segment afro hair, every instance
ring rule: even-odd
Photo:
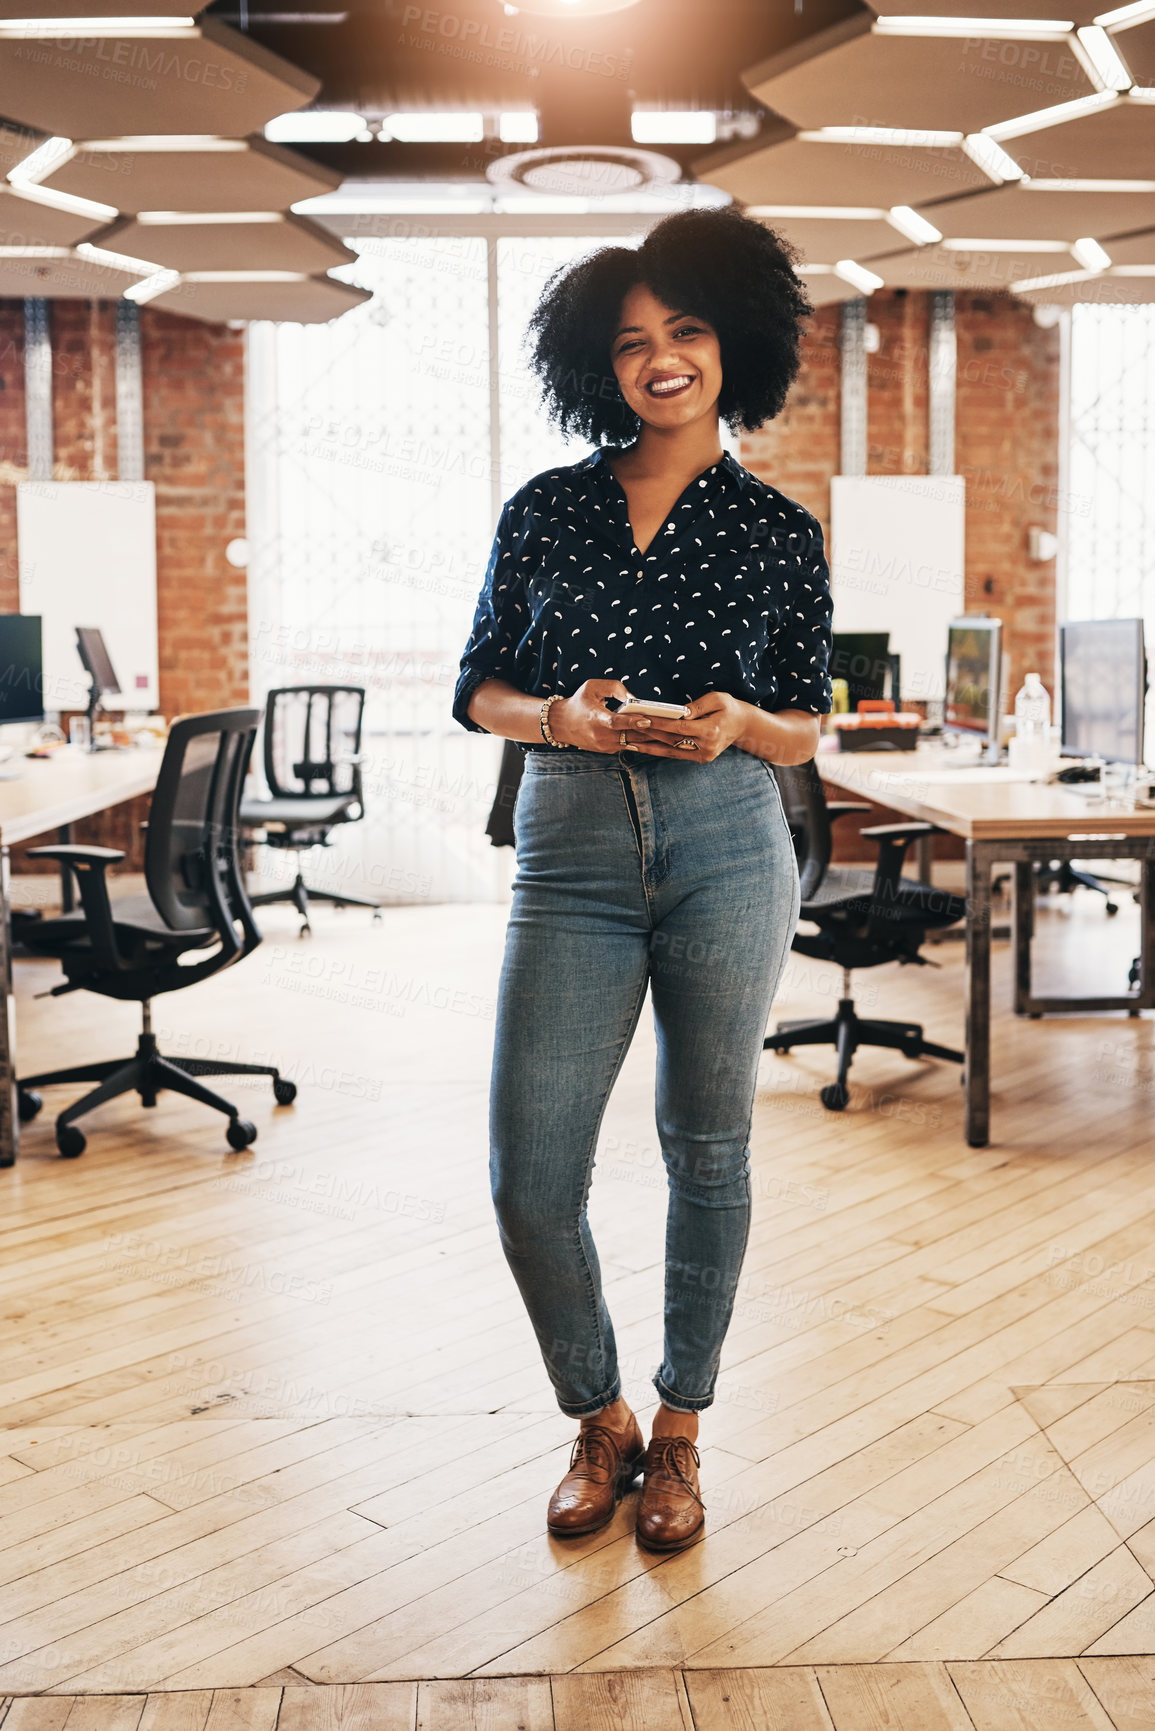
[[[542,400],[550,418],[564,433],[599,444],[620,445],[635,439],[642,423],[621,395],[609,356],[624,296],[641,283],[671,310],[688,312],[710,323],[719,338],[723,382],[718,405],[719,415],[734,431],[755,429],[779,414],[798,370],[803,322],[814,310],[794,269],[799,256],[793,247],[764,224],[732,206],[675,213],[654,225],[639,248],[605,247],[553,273],[529,322],[530,363],[542,383]]]

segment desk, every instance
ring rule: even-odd
[[[0,1167],[13,1165],[18,1151],[19,1123],[16,1107],[15,1011],[12,984],[9,917],[9,848],[154,789],[164,751],[158,748],[144,748],[86,754],[66,747],[46,759],[17,758],[12,761],[24,771],[18,779],[0,780],[0,978],[4,983],[7,1013],[0,1017]]]
[[[1155,1000],[1155,810],[1126,811],[1091,802],[1071,786],[1033,782],[1006,769],[945,766],[939,751],[920,748],[915,754],[822,752],[815,760],[822,779],[843,791],[874,801],[964,838],[967,853],[965,1135],[970,1146],[987,1146],[990,1132],[990,994],[991,874],[995,861],[1011,861],[1015,867],[1015,909],[1016,1009],[1027,1004],[1023,974],[1029,955],[1031,862],[1052,857],[1131,858],[1141,861],[1141,954],[1139,991],[1125,998],[1098,1000],[1095,1007],[1151,1008]],[[1081,1000],[1070,1007],[1091,1008],[1091,1001]]]

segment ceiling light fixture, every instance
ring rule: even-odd
[[[676,160],[652,150],[629,146],[609,147],[586,145],[544,147],[507,154],[494,159],[486,168],[486,179],[505,196],[519,190],[552,198],[565,197],[601,199],[616,195],[634,194],[656,186],[668,186],[680,180],[682,169]]]
[[[935,131],[864,126],[830,126],[815,130],[798,132],[795,136],[797,141],[803,142],[865,144],[906,148],[956,148],[964,142],[962,132]]]
[[[911,207],[899,205],[891,208],[887,213],[887,219],[894,228],[918,245],[923,245],[941,241],[942,233]]]
[[[383,118],[379,134],[382,139],[391,139],[407,143],[481,143],[484,137],[484,120],[480,112],[426,112],[416,111],[391,113]]]
[[[1092,25],[1080,28],[1071,39],[1071,44],[1093,83],[1101,90],[1126,90],[1132,85],[1133,80],[1111,38],[1101,27]]]
[[[1114,265],[1111,270],[1111,276],[1145,278],[1155,276],[1155,265],[1136,264]]]
[[[837,220],[884,220],[887,213],[882,208],[855,207],[760,205],[746,206],[746,214],[761,218],[828,219]]]
[[[1110,256],[1096,239],[1089,237],[1077,239],[1069,249],[1082,268],[1091,271],[1100,271],[1109,267],[1112,262]]]
[[[290,144],[295,143],[344,143],[356,139],[359,134],[367,130],[365,120],[361,115],[347,111],[305,110],[273,117],[264,127],[264,137],[271,142]]]
[[[1090,280],[1097,276],[1099,272],[1084,270],[1080,270],[1053,274],[1029,279],[1022,279],[1009,285],[1009,291],[1014,294],[1029,290],[1037,291]]]
[[[0,37],[97,39],[106,37],[141,36],[157,37],[200,36],[194,18],[167,18],[90,16],[82,18],[38,19],[8,19],[0,21]]]
[[[994,182],[1001,184],[1025,179],[1025,172],[1001,146],[985,133],[967,135],[963,142],[963,150]]]
[[[9,177],[13,194],[21,199],[48,208],[96,221],[109,222],[119,214],[116,207],[75,195]]]
[[[976,251],[1018,253],[1022,252],[1059,253],[1069,249],[1065,240],[1043,240],[1035,238],[1022,240],[977,238],[949,238],[942,241],[943,250],[966,252]]]
[[[536,143],[539,135],[538,118],[535,110],[500,112],[498,118],[498,137],[503,143]]]
[[[635,142],[646,144],[709,144],[715,141],[717,130],[716,116],[712,110],[670,110],[642,109],[633,111],[631,118],[631,131]]]
[[[1061,41],[1074,27],[1072,20],[969,18],[931,16],[894,16],[877,18],[872,27],[873,33],[924,37],[947,36],[973,38],[1030,38]]]
[[[835,274],[867,295],[884,286],[884,280],[853,260],[845,259],[836,262],[833,268]]]
[[[127,286],[123,291],[122,298],[132,301],[139,305],[143,305],[157,295],[175,287],[180,282],[180,273],[173,270],[159,270],[135,284]]]
[[[70,249],[63,247],[30,245],[26,246],[0,246],[0,259],[57,259],[71,257]]]
[[[72,151],[72,140],[59,136],[53,136],[43,142],[9,171],[7,177],[10,182],[24,182],[35,183],[66,157]]]
[[[144,261],[128,255],[89,244],[85,242],[80,244],[75,248],[76,254],[96,264],[145,276],[152,275],[158,268],[155,262]]]
[[[245,139],[226,138],[214,135],[174,135],[124,135],[107,139],[89,140],[73,146],[76,151],[82,150],[87,154],[127,153],[196,152],[234,153],[247,151],[249,147]]]
[[[1030,178],[1025,181],[1031,192],[1132,193],[1155,193],[1155,180],[1093,179],[1038,179]]]
[[[983,136],[998,140],[1016,137],[1062,124],[1098,111],[1119,101],[1119,92],[1107,90],[1026,114],[1004,122],[996,123],[983,129]]]
[[[158,210],[137,213],[134,218],[136,223],[147,226],[164,226],[220,224],[267,224],[280,223],[286,220],[282,212],[179,212]]]

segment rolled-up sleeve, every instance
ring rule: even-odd
[[[777,689],[772,700],[763,706],[769,709],[799,709],[822,715],[831,712],[832,702],[828,669],[831,644],[832,605],[829,573],[821,524],[807,513],[806,529],[800,532],[796,566],[788,584],[778,629],[771,643]]]
[[[461,659],[452,708],[453,717],[468,731],[487,732],[468,715],[468,707],[478,686],[490,677],[512,678],[518,644],[524,630],[526,614],[516,562],[515,536],[513,530],[515,500],[509,500],[503,508],[496,531],[469,638]]]

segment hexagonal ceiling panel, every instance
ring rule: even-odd
[[[166,211],[207,213],[280,210],[296,202],[337,188],[340,175],[289,149],[268,143],[260,138],[213,141],[188,148],[168,149],[164,140],[127,138],[81,144],[41,180],[44,187],[98,202],[124,212]]]
[[[1020,288],[1016,291],[1017,298],[1036,303],[1061,305],[1092,304],[1108,306],[1149,304],[1155,301],[1155,273],[1147,277],[1126,277],[1105,273],[1059,284],[1046,284],[1038,289]]]
[[[1110,32],[1115,46],[1123,58],[1136,83],[1142,86],[1155,86],[1155,18],[1134,26]]]
[[[281,322],[326,323],[373,298],[368,292],[328,278],[308,277],[295,281],[199,281],[194,277],[184,277],[168,291],[154,296],[146,304],[212,322],[269,320]]]
[[[1009,292],[1013,284],[1024,279],[1079,270],[1079,264],[1067,248],[1044,252],[986,250],[962,251],[932,245],[890,257],[874,258],[868,267],[882,278],[887,288],[902,287],[926,290],[988,289]]]
[[[161,26],[147,34],[131,30],[101,37],[0,36],[0,111],[12,120],[69,138],[159,134],[243,136],[260,128],[275,115],[301,107],[316,94],[320,82],[226,25],[208,19],[193,27]]]
[[[805,262],[832,264],[843,258],[860,259],[895,251],[896,247],[907,244],[907,238],[880,214],[869,213],[866,217],[800,217],[793,214],[780,214],[755,207],[754,212],[766,225],[798,248]]]
[[[1031,178],[1155,180],[1155,106],[1127,94],[1090,112],[1022,134],[1000,137],[1001,147]]]
[[[810,300],[816,308],[860,297],[861,290],[842,279],[825,267],[804,268],[801,272]]]
[[[938,198],[990,185],[989,177],[959,148],[941,149],[884,144],[867,139],[853,143],[808,141],[791,138],[711,167],[709,157],[693,164],[699,178],[719,187],[746,203],[838,206],[855,205],[889,208],[895,205],[921,205]]]
[[[101,219],[75,213],[44,203],[10,186],[1,186],[0,191],[0,247],[31,246],[71,247],[95,234],[102,225]]]
[[[1155,271],[1155,229],[1113,241],[1107,250],[1114,266],[1131,267],[1141,267]]]
[[[241,222],[145,222],[129,217],[102,231],[98,245],[181,272],[267,270],[307,273],[324,271],[356,260],[357,256],[328,231],[309,220],[290,214],[276,214],[269,220]]]
[[[1072,190],[1062,183],[1045,189],[1030,181],[989,188],[956,200],[919,206],[919,212],[948,238],[1050,239],[1072,241],[1087,236],[1101,238],[1155,224],[1155,190],[1144,192]]]
[[[968,134],[1019,115],[1085,97],[1095,88],[1062,34],[1052,42],[1023,37],[885,35],[871,32],[868,17],[848,41],[845,26],[810,37],[806,43],[744,72],[743,79],[756,98],[800,128],[852,125],[930,130],[945,127]]]
[[[62,249],[56,257],[11,258],[0,255],[0,296],[90,299],[121,297],[125,289],[140,280],[140,274],[115,269],[71,254]]]

